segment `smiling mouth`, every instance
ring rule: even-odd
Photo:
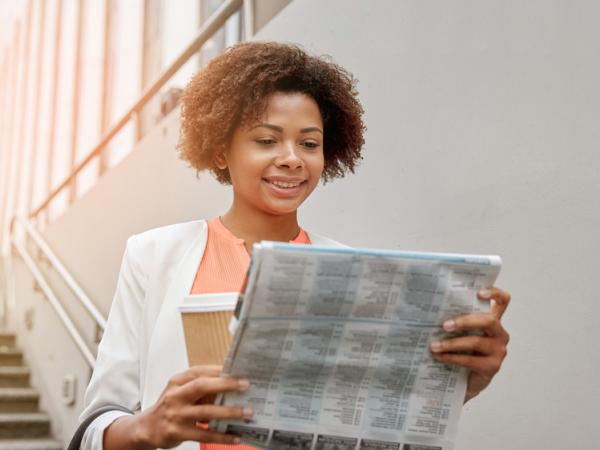
[[[296,188],[302,184],[306,182],[306,180],[301,181],[289,182],[279,181],[275,180],[271,180],[265,179],[265,181],[279,188],[284,189],[291,189]]]

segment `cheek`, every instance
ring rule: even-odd
[[[263,165],[257,158],[253,158],[249,155],[243,159],[236,160],[234,166],[230,166],[230,173],[232,173],[232,179],[235,177],[239,183],[244,184],[250,183],[259,179],[263,170]]]

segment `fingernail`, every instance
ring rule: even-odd
[[[491,291],[487,289],[483,289],[479,291],[479,296],[482,298],[487,299],[491,297]]]
[[[454,320],[450,319],[451,320],[446,320],[443,324],[443,326],[444,330],[448,331],[452,331],[456,329],[456,323]]]
[[[252,407],[246,406],[244,407],[243,408],[243,416],[246,418],[251,418],[253,415],[253,411]]]
[[[239,389],[242,390],[247,390],[250,386],[250,384],[249,380],[243,379],[239,379],[241,380],[238,380]]]
[[[430,344],[430,348],[432,352],[440,352],[442,347],[441,342],[439,341],[432,341]]]

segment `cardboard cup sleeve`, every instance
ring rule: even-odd
[[[229,329],[229,324],[235,308],[239,293],[224,293],[222,294],[203,294],[186,297],[179,308],[181,314],[189,366],[209,364],[222,365],[232,339]]]

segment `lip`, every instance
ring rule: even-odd
[[[278,176],[267,176],[269,177],[264,177],[264,180],[271,182],[275,181],[280,182],[296,183],[300,183],[304,181],[307,181],[303,178],[292,177]]]
[[[270,192],[276,196],[280,198],[289,198],[298,196],[304,190],[307,183],[306,179],[293,178],[285,177],[266,177],[262,179],[265,184]],[[288,188],[282,188],[277,186],[273,184],[273,181],[277,182],[298,183],[300,184],[296,187]]]

